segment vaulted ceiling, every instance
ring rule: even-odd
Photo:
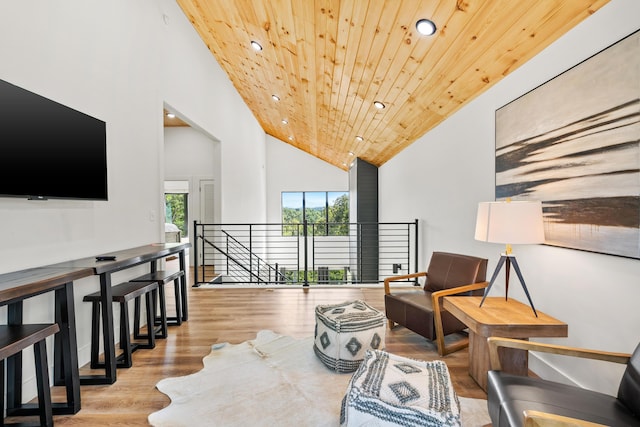
[[[267,134],[345,170],[356,156],[379,167],[463,106],[535,55],[610,0],[263,0],[176,0]],[[438,28],[433,36],[424,36],[416,32],[416,21],[424,18],[432,20]],[[250,48],[252,40],[263,46],[261,52]],[[374,107],[375,100],[384,103],[384,109]]]

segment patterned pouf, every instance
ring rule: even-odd
[[[342,403],[340,419],[341,426],[461,426],[460,404],[452,385],[447,366],[443,361],[426,362],[409,359],[382,351],[368,350],[359,368],[352,376]]]
[[[384,314],[360,300],[354,300],[335,305],[318,305],[315,310],[316,318],[314,350],[319,359],[329,368],[338,372],[352,372],[357,369],[364,357],[365,352],[369,349],[385,349],[385,332],[386,318]]]

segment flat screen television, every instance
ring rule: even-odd
[[[108,200],[107,181],[106,129],[105,122],[0,79],[0,197],[20,197],[38,200],[49,199]]]

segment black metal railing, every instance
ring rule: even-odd
[[[407,223],[355,223],[287,224],[279,223],[257,224],[202,224],[194,221],[194,272],[195,286],[212,282],[230,284],[238,283],[295,285],[324,284],[328,285],[381,283],[386,277],[418,271],[418,220]]]

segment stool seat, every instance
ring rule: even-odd
[[[21,325],[0,325],[0,359],[4,359],[23,350],[28,347],[58,332],[59,328],[58,324],[23,324]]]
[[[5,405],[4,401],[5,393],[5,380],[4,376],[6,359],[19,353],[28,347],[33,345],[34,349],[38,402],[38,413],[41,426],[53,426],[52,405],[46,347],[46,338],[55,334],[60,330],[58,324],[22,324],[20,325],[0,325],[0,389],[2,398],[0,402],[0,425],[12,425],[4,423]],[[7,408],[7,416],[28,415],[30,413],[20,414],[20,408]]]
[[[385,349],[385,333],[386,319],[385,314],[359,300],[355,300],[333,305],[316,305],[316,323],[314,339],[314,351],[321,361],[329,368],[338,372],[352,372],[357,369],[368,349]]]
[[[350,380],[341,407],[340,423],[341,427],[352,426],[405,426],[409,427],[430,426],[461,426],[461,412],[458,398],[453,388],[447,365],[442,360],[430,361],[419,361],[377,350],[368,350],[361,364]]]
[[[139,282],[130,281],[118,284],[112,287],[112,302],[120,303],[120,348],[124,351],[116,359],[116,367],[127,368],[132,367],[132,353],[138,349],[145,348],[151,349],[155,347],[156,333],[154,323],[152,293],[158,290],[158,283],[153,281]],[[104,363],[99,361],[100,304],[102,300],[101,292],[99,291],[84,296],[83,301],[92,303],[92,327],[91,350],[91,369],[105,367]],[[145,297],[147,316],[147,334],[139,334],[140,324],[140,318],[137,312],[134,323],[134,339],[146,339],[146,342],[132,342],[129,333],[129,328],[128,302],[133,299],[138,305],[141,296]],[[161,305],[161,314],[166,330],[166,313]]]
[[[181,270],[173,272],[168,272],[163,270],[159,270],[154,272],[148,273],[142,276],[132,279],[132,281],[154,281],[161,282],[164,284],[168,283],[184,275],[184,271]]]
[[[154,281],[158,283],[159,287],[158,291],[159,295],[160,304],[165,303],[165,299],[164,286],[170,282],[174,282],[174,291],[176,316],[167,316],[167,325],[174,326],[179,326],[184,321],[188,320],[188,314],[187,291],[183,277],[186,273],[182,270],[178,270],[173,272],[162,270],[158,270],[135,278],[131,281]],[[161,331],[161,338],[166,338],[166,330]],[[159,324],[160,319],[156,316],[156,324]]]

